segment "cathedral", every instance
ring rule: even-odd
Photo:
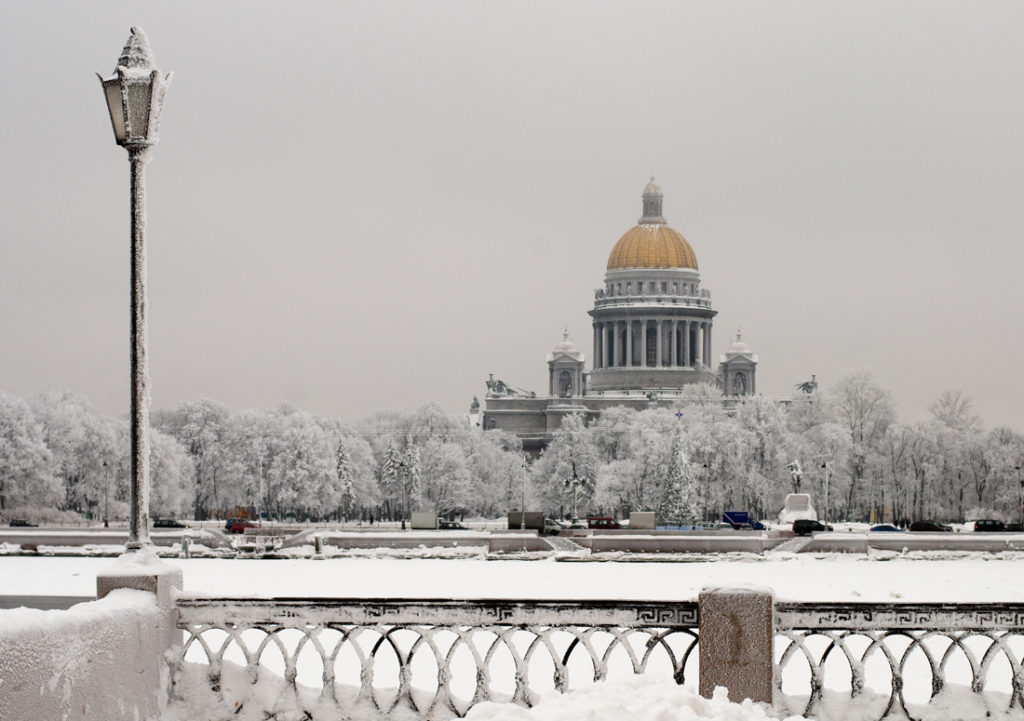
[[[521,390],[490,377],[483,410],[475,398],[470,417],[486,429],[501,429],[520,436],[527,451],[537,452],[545,446],[566,415],[580,413],[596,418],[606,407],[625,406],[637,409],[670,405],[687,385],[703,382],[720,386],[727,397],[754,395],[757,359],[739,334],[714,369],[712,365],[712,327],[716,311],[712,308],[710,291],[702,288],[696,255],[684,236],[667,224],[662,211],[663,194],[652,178],[642,194],[643,207],[641,219],[610,250],[603,286],[595,291],[594,307],[589,311],[593,328],[593,354],[590,372],[585,371],[586,359],[566,333],[547,357],[549,382],[545,396]]]

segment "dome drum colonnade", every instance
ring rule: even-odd
[[[585,373],[585,358],[566,333],[548,356],[548,395],[540,396],[510,388],[501,381],[488,380],[486,406],[479,421],[485,429],[500,429],[520,437],[525,452],[539,455],[567,416],[581,413],[592,419],[611,408],[624,407],[640,410],[673,403],[688,385],[703,382],[722,386],[726,396],[750,395],[754,392],[757,357],[739,337],[722,358],[716,373],[712,365],[712,326],[716,311],[712,310],[710,293],[701,287],[696,256],[684,236],[668,226],[662,214],[662,193],[652,179],[643,192],[643,217],[617,241],[608,259],[604,286],[595,292],[595,303],[589,312],[594,327],[592,372]]]
[[[712,310],[708,291],[701,289],[697,261],[692,249],[683,236],[668,226],[662,214],[662,193],[652,180],[643,193],[644,213],[638,224],[621,237],[609,256],[604,288],[596,291],[594,307],[591,311],[594,335],[593,369],[588,378],[588,390],[596,392],[678,388],[689,383],[713,379],[711,344],[712,320],[716,312]]]

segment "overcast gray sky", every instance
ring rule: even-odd
[[[1022,428],[1024,335],[1020,329],[1024,162],[1024,5],[1019,2],[631,2],[83,3],[71,0],[0,5],[0,308],[0,389],[28,396],[54,386],[82,391],[105,413],[126,413],[128,401],[128,163],[113,139],[95,70],[109,75],[133,24],[147,30],[160,69],[175,72],[148,178],[151,375],[156,409],[207,396],[239,408],[293,405],[347,419],[434,402],[463,413],[489,373],[525,389],[546,390],[546,356],[566,326],[590,360],[592,340],[588,314],[613,244],[641,215],[640,193],[651,174],[662,185],[666,218],[693,246],[716,310],[714,355],[723,353],[738,325],[760,359],[758,390],[781,398],[814,372],[825,387],[845,368],[870,368],[894,391],[903,420],[916,420],[945,387],[966,391],[987,423]]]

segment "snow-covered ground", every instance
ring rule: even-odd
[[[183,568],[185,591],[199,594],[249,596],[445,597],[584,598],[682,600],[695,599],[702,587],[751,584],[773,588],[780,599],[818,601],[876,601],[963,602],[1018,601],[1024,597],[1024,574],[1020,573],[1024,555],[1020,553],[889,553],[816,555],[778,554],[765,556],[731,553],[712,561],[680,562],[651,561],[642,563],[559,562],[549,557],[542,560],[505,560],[420,558],[400,559],[384,557],[268,560],[250,559],[172,559],[167,562]],[[51,595],[86,596],[94,593],[96,572],[111,562],[106,558],[0,556],[0,595]]]
[[[873,553],[866,555],[729,554],[711,560],[628,562],[560,562],[550,557],[539,560],[509,560],[371,557],[353,558],[262,560],[199,558],[167,561],[184,569],[185,592],[206,595],[262,596],[459,597],[694,599],[704,586],[755,585],[772,587],[779,598],[797,600],[922,601],[953,602],[1016,601],[1024,596],[1024,574],[1018,573],[1024,554],[1012,552],[1000,554],[970,553]],[[761,706],[700,698],[691,687],[680,688],[669,679],[645,678],[609,681],[565,696],[553,695],[532,709],[482,703],[468,718],[510,721],[555,721],[569,717],[598,721],[627,718],[639,721],[673,721],[708,720],[761,721],[769,717]],[[86,596],[94,593],[96,572],[110,564],[107,558],[0,556],[0,595],[59,595]],[[985,710],[965,688],[962,695],[932,708],[934,718],[985,718]],[[838,719],[853,711],[848,696],[836,698]],[[193,713],[196,709],[178,704],[170,714]]]

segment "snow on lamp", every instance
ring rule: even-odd
[[[163,76],[156,67],[147,37],[141,28],[133,27],[112,76],[105,78],[97,74],[102,84],[117,144],[130,148],[134,146],[149,146],[156,143],[160,114],[166,89],[173,75]]]
[[[149,426],[150,394],[147,353],[145,219],[145,194],[144,171],[152,147],[157,141],[158,124],[164,97],[171,75],[164,77],[156,67],[145,32],[134,26],[112,76],[108,78],[99,77],[108,107],[116,142],[128,151],[131,173],[131,325],[130,372],[131,376],[130,431],[130,509],[129,536],[126,548],[130,551],[149,545],[149,465],[150,461]]]

